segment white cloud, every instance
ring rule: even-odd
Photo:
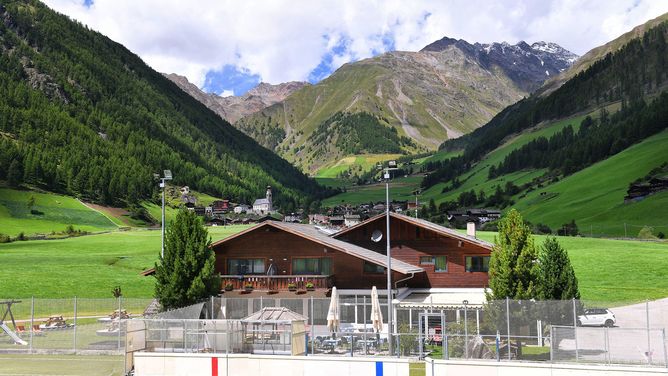
[[[233,90],[224,90],[221,92],[217,94],[221,97],[227,97],[235,95]]]
[[[642,0],[596,0],[584,2],[576,0],[506,0],[494,2],[479,0],[428,1],[380,0],[257,0],[235,1],[204,0],[187,2],[175,0],[95,0],[90,9],[83,6],[81,0],[45,0],[48,5],[125,45],[158,71],[185,75],[192,82],[202,87],[207,72],[230,64],[260,76],[262,81],[276,83],[294,80],[304,80],[342,40],[346,40],[346,50],[331,57],[334,69],[345,62],[365,58],[387,50],[382,38],[391,37],[397,50],[417,50],[444,36],[464,39],[470,42],[517,41],[553,41],[579,54],[608,41],[637,25],[668,11],[668,1]]]

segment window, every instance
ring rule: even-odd
[[[490,256],[466,256],[466,271],[471,272],[488,272],[489,268],[489,264]]]
[[[434,258],[435,272],[447,272],[447,260],[446,256],[435,256]]]
[[[433,265],[435,262],[434,257],[430,256],[421,256],[420,259],[420,265]]]
[[[447,272],[447,256],[420,256],[420,265],[434,265],[434,272]]]
[[[374,273],[378,274],[386,272],[385,271],[385,267],[380,265],[375,264],[367,261],[364,261],[363,269],[364,273]]]
[[[292,274],[319,275],[327,275],[331,274],[331,258],[292,258]]]
[[[228,274],[233,275],[260,274],[264,274],[265,270],[265,266],[264,259],[228,259],[227,264],[227,270]]]

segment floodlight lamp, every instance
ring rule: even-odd
[[[172,180],[173,177],[172,174],[171,170],[164,170],[164,179],[167,180]]]

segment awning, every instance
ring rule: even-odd
[[[430,308],[441,309],[464,309],[464,301],[467,301],[466,308],[475,309],[480,309],[486,300],[484,289],[467,289],[463,291],[433,292],[414,292],[399,301],[398,306],[402,308],[422,308],[426,309]]]

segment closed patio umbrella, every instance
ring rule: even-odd
[[[380,306],[379,298],[376,286],[373,285],[371,295],[371,320],[372,326],[377,332],[381,332],[383,328],[383,317],[382,312]]]
[[[333,287],[332,290],[330,303],[327,316],[327,326],[329,330],[335,334],[336,331],[338,331],[340,322],[339,303],[338,295],[336,287]]]

